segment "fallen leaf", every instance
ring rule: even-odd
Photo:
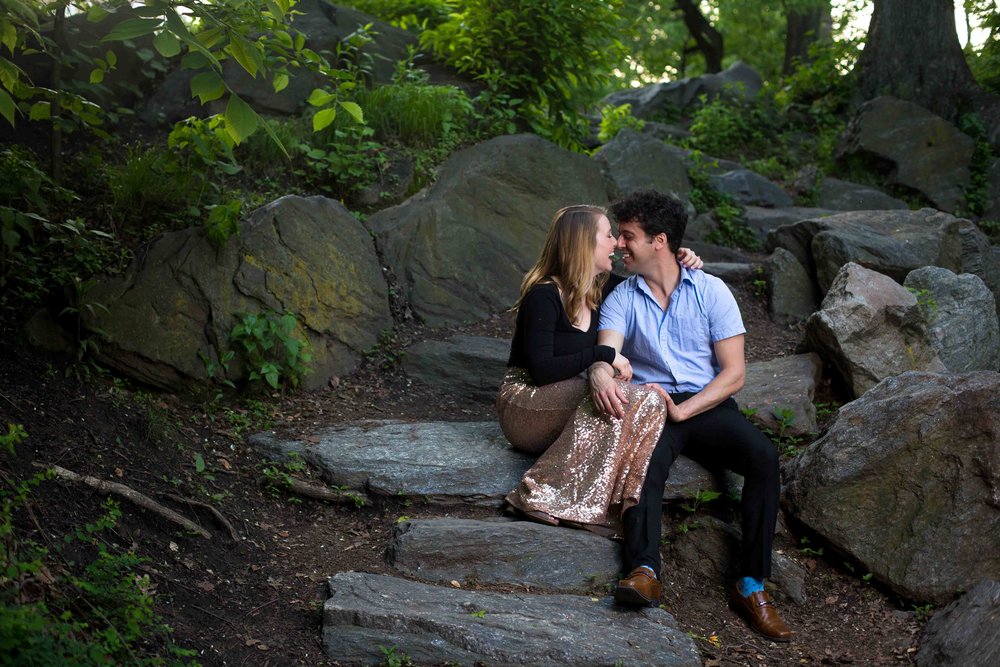
[[[252,639],[247,639],[245,642],[245,646],[253,646],[260,643],[260,640],[254,639],[250,638]]]
[[[174,552],[178,552],[179,551],[179,547],[175,542],[171,541],[168,546],[169,549]]]
[[[231,463],[227,459],[219,457],[221,458],[217,458],[218,463],[227,471],[232,469]]]
[[[203,581],[195,584],[195,587],[205,592],[212,592],[216,586],[210,582]]]
[[[450,580],[450,585],[456,588],[461,588],[461,584],[456,580]]]
[[[277,534],[281,537],[285,538],[289,537],[289,531],[285,530],[279,530]]]
[[[124,472],[122,468],[116,467],[114,470],[115,477],[116,476],[120,478],[124,476]]]
[[[319,444],[321,440],[319,436],[313,435],[307,435],[302,438],[303,441],[313,444]]]

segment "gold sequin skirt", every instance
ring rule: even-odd
[[[609,536],[620,536],[622,513],[638,503],[648,464],[666,419],[666,407],[661,395],[646,387],[620,383],[628,400],[625,416],[620,420],[596,413],[587,385],[572,415],[556,439],[525,474],[518,487],[505,498],[509,504],[523,512],[542,512],[570,525],[588,529]]]

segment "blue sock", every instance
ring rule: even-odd
[[[642,565],[638,567],[640,567],[646,569],[652,574],[654,578],[658,578],[655,572],[651,566],[647,565]]]
[[[757,579],[750,577],[743,577],[737,581],[737,587],[738,591],[743,597],[747,597],[753,593],[766,590],[762,579]]]

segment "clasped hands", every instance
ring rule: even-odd
[[[622,387],[632,379],[632,368],[628,359],[617,353],[612,365],[605,362],[597,362],[590,367],[588,375],[594,404],[599,412],[621,420],[625,415],[625,408],[629,402]],[[645,384],[659,394],[667,405],[667,420],[672,421],[684,421],[687,417],[679,406],[675,404],[668,393],[659,385],[655,383]]]

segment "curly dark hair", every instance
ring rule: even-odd
[[[653,190],[639,190],[615,201],[609,208],[609,212],[619,223],[628,222],[636,222],[648,236],[654,236],[660,233],[666,234],[670,248],[676,255],[682,242],[688,219],[684,204],[676,197]]]

